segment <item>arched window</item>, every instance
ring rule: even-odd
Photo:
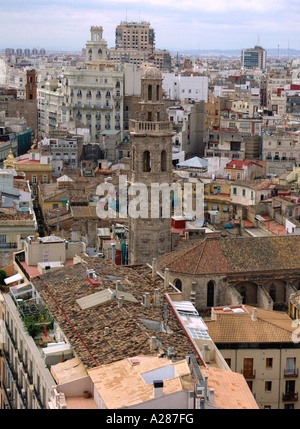
[[[213,307],[214,305],[214,287],[215,285],[213,281],[209,281],[207,285],[207,307]]]
[[[246,302],[246,290],[245,286],[242,286],[240,289],[240,294],[242,297],[242,304],[245,304]]]
[[[160,88],[158,84],[156,87],[156,95],[157,101],[159,101],[160,93]]]
[[[270,296],[275,303],[276,300],[276,288],[274,284],[273,284],[270,286],[269,293]]]
[[[90,48],[88,52],[90,54],[92,54],[92,49]]]
[[[101,98],[101,91],[98,90],[96,94],[96,98]]]
[[[149,172],[151,171],[151,167],[150,152],[148,151],[144,151],[143,156],[143,172]]]
[[[98,55],[102,55],[102,51],[99,47],[98,51]]]
[[[116,88],[120,88],[120,82],[118,80],[116,83]]]
[[[165,150],[164,149],[161,153],[161,172],[165,172],[167,169],[167,155]]]
[[[182,291],[182,282],[181,280],[177,278],[176,280],[175,278],[174,285],[178,290]]]
[[[152,85],[148,85],[148,100],[151,101],[152,99]]]

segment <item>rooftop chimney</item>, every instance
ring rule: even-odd
[[[210,362],[210,358],[209,354],[210,350],[208,345],[206,344],[204,344],[203,351],[203,359],[205,363],[209,363]]]
[[[158,345],[157,338],[154,336],[153,335],[150,339],[150,352],[154,352],[158,347]]]
[[[159,398],[163,396],[163,380],[154,380],[153,382],[154,394],[154,398]]]
[[[165,269],[164,278],[164,288],[167,288],[169,285],[169,269],[167,268]]]
[[[121,291],[121,281],[119,280],[117,280],[116,285],[116,289],[117,291]]]
[[[153,258],[152,263],[152,276],[154,279],[157,275],[157,259],[155,258]]]
[[[255,308],[254,307],[253,312],[251,317],[253,321],[257,321],[257,308]]]
[[[109,327],[105,327],[104,330],[104,335],[109,335]]]
[[[144,301],[143,303],[146,308],[150,308],[150,293],[146,292],[148,293],[146,293],[143,295]]]
[[[118,299],[118,306],[120,309],[123,305],[124,301],[124,295],[120,295],[122,296]]]
[[[215,393],[213,388],[209,388],[208,391],[208,401],[213,404],[214,404],[215,400]]]
[[[160,296],[159,289],[155,289],[154,294],[154,305],[155,307],[159,307],[160,305]]]

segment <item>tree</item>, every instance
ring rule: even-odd
[[[5,285],[4,280],[6,277],[7,279],[7,275],[6,271],[5,271],[1,269],[0,270],[0,285]]]

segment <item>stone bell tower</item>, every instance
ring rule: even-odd
[[[139,183],[146,184],[148,191],[148,218],[133,218],[129,216],[129,264],[152,262],[152,259],[165,253],[171,251],[171,215],[167,218],[162,218],[161,201],[159,203],[159,218],[151,218],[151,183],[161,184],[166,182],[169,186],[172,182],[172,138],[174,134],[172,130],[172,124],[168,119],[162,99],[162,76],[160,71],[152,65],[145,68],[141,81],[141,96],[142,100],[139,104],[139,112],[138,117],[130,122],[131,163],[130,167],[131,175],[130,181],[132,185]]]

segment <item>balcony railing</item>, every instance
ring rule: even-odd
[[[18,248],[16,247],[18,247],[17,243],[11,242],[13,243],[0,243],[0,249]]]
[[[298,377],[298,367],[296,370],[296,368],[293,370],[289,370],[285,369],[284,372],[284,377],[289,378],[293,378]]]
[[[6,330],[11,341],[15,349],[17,349],[16,343],[13,337],[12,332],[11,332],[8,324],[6,323],[8,322],[5,322]]]
[[[13,400],[11,396],[11,392],[8,392],[7,388],[4,383],[3,381],[2,386],[2,387],[5,393],[8,404],[10,409],[14,409],[15,408],[12,402]]]
[[[25,260],[25,252],[21,252],[16,254],[15,254],[14,258],[16,263],[26,278],[30,281],[30,277],[29,275],[23,266],[21,262],[24,262]]]
[[[293,402],[298,401],[298,392],[290,392],[286,393],[283,393],[282,400],[285,401],[289,401]]]
[[[240,372],[243,374],[244,378],[250,379],[251,378],[255,378],[256,372],[255,370],[248,370],[244,369]]]

